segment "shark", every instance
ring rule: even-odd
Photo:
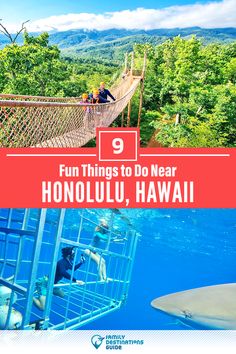
[[[156,298],[151,303],[152,307],[167,314],[175,317],[193,327],[200,327],[211,329],[236,330],[236,283],[229,283],[225,284],[202,287],[174,293]]]

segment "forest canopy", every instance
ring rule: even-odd
[[[142,58],[145,51],[148,55],[148,63],[145,84],[143,111],[141,122],[141,135],[143,146],[147,144],[153,134],[161,146],[184,147],[211,147],[236,146],[236,41],[228,44],[212,43],[204,45],[201,40],[194,37],[183,39],[179,35],[158,45],[142,44],[135,44],[136,64]],[[62,57],[58,46],[49,44],[49,36],[46,32],[34,38],[25,31],[23,45],[12,43],[0,50],[0,92],[4,93],[49,96],[79,96],[84,92],[89,92],[102,81],[106,81],[110,85],[117,79],[121,72],[122,65],[101,59],[94,59],[68,58]],[[137,115],[139,99],[138,92],[133,99],[131,123],[134,127],[137,123]],[[118,119],[115,125],[120,124]]]
[[[56,45],[49,45],[49,33],[43,33],[37,37],[31,36],[25,31],[23,46],[15,43],[5,46],[0,52],[0,92],[4,93],[61,97],[68,96],[78,97],[84,92],[91,90],[93,87],[98,85],[101,80],[110,82],[113,78],[113,75],[118,69],[117,65],[108,65],[98,62],[68,60],[61,58],[60,51]]]
[[[227,45],[214,43],[204,46],[201,41],[194,37],[188,40],[176,37],[172,40],[168,40],[162,44],[155,47],[146,47],[149,53],[149,61],[145,87],[145,96],[143,120],[153,126],[157,132],[156,138],[162,146],[185,147],[211,147],[236,146],[236,42]],[[144,51],[146,46],[138,46],[138,51]]]

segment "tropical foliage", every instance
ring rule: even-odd
[[[144,100],[141,124],[141,133],[142,143],[146,145],[154,132],[157,140],[162,146],[185,147],[197,147],[236,146],[236,42],[203,44],[201,40],[194,36],[186,39],[177,36],[160,44],[135,44],[136,64],[141,65],[144,52],[148,53],[148,63],[145,84]],[[20,94],[50,96],[79,96],[84,92],[88,92],[99,85],[99,81],[105,81],[109,84],[115,81],[121,71],[121,65],[102,58],[102,52],[99,59],[93,58],[82,59],[75,56],[74,58],[62,56],[57,46],[50,44],[48,34],[44,33],[36,37],[30,36],[26,31],[23,44],[11,43],[0,50],[0,92]],[[138,92],[133,99],[132,108],[131,125],[135,126],[137,121],[139,97]],[[119,125],[121,121],[117,120],[114,125]]]
[[[109,82],[114,79],[113,75],[117,70],[117,66],[111,65],[98,64],[95,62],[65,60],[61,58],[59,50],[57,46],[49,44],[49,36],[46,32],[36,37],[30,36],[27,32],[24,35],[24,42],[22,46],[15,43],[5,46],[0,52],[0,92],[6,93],[47,96],[79,96],[85,91],[90,91],[94,86],[98,86],[101,80]]]
[[[157,132],[157,139],[163,146],[186,147],[204,146],[208,147],[221,146],[236,146],[236,42],[226,45],[213,43],[205,46],[196,37],[186,40],[176,37],[172,40],[168,40],[159,46],[149,48],[149,62],[145,88],[144,121],[150,121]],[[137,48],[140,52],[147,50],[147,46],[138,46]]]

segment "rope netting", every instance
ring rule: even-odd
[[[0,94],[0,147],[79,147],[84,145],[90,140],[96,136],[96,127],[108,127],[120,114],[125,108],[137,89],[142,76],[135,76],[128,74],[123,76],[118,85],[112,88],[112,92],[116,98],[116,101],[105,104],[88,104],[84,105],[80,103],[81,99],[73,97],[65,98]]]
[[[29,101],[52,102],[75,102],[79,100],[79,98],[73,97],[58,97],[40,96],[21,95],[9,94],[0,94],[0,103],[2,99],[3,100],[10,100],[25,101]]]

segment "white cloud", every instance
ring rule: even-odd
[[[187,5],[167,7],[162,9],[152,9],[138,8],[135,10],[127,10],[116,12],[108,12],[103,14],[83,13],[75,13],[49,17],[33,21],[27,25],[27,29],[31,32],[56,30],[61,31],[65,31],[73,29],[104,30],[113,28],[138,29],[143,29],[148,30],[162,28],[171,28],[180,27],[182,28],[196,26],[207,28],[236,27],[236,0],[224,0],[219,2],[214,1],[204,4],[197,3],[192,5]],[[16,29],[15,25],[10,25],[11,30]]]

